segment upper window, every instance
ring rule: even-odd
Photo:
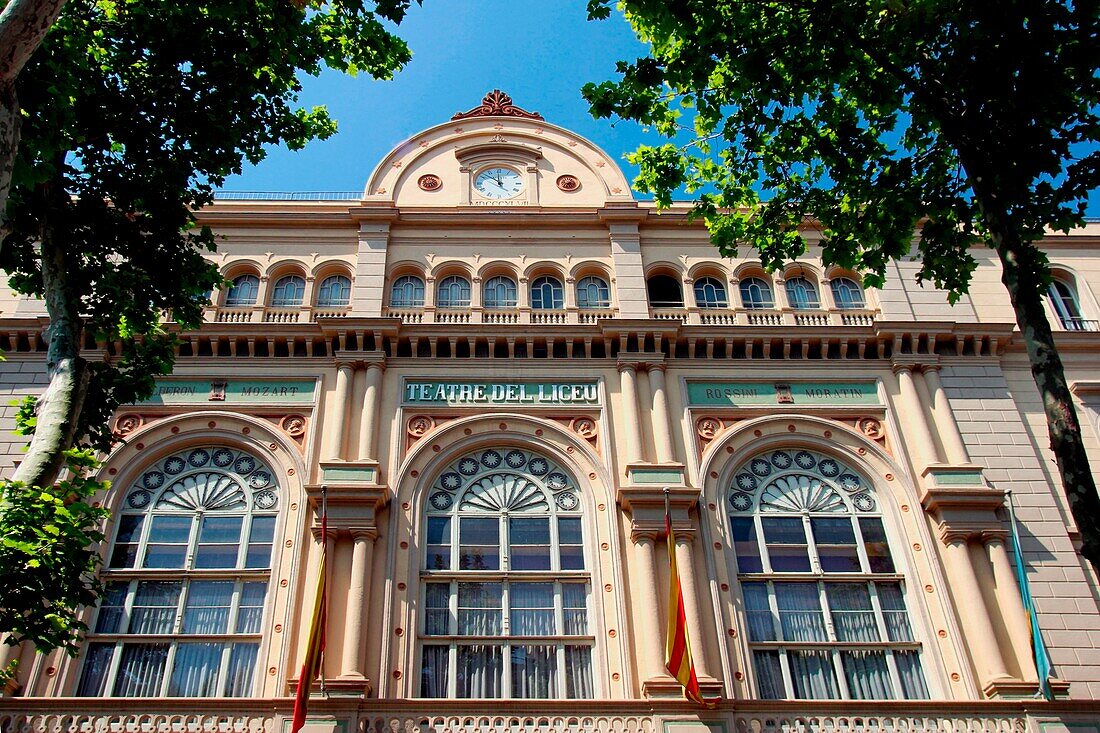
[[[396,279],[391,287],[390,302],[390,307],[397,308],[418,308],[424,306],[424,281],[418,277],[410,275],[405,275]]]
[[[259,648],[280,491],[272,470],[250,454],[226,447],[208,446],[173,454],[142,474],[129,489],[117,519],[114,542],[103,575],[106,589],[90,631],[77,696],[251,696]]]
[[[749,277],[740,281],[739,286],[743,307],[747,309],[767,309],[774,308],[774,300],[770,285],[764,279],[757,277]]]
[[[835,458],[802,448],[762,452],[738,467],[729,494],[730,523],[758,696],[765,699],[924,699],[929,697],[921,664],[921,647],[910,624],[905,585],[891,552],[879,506],[870,482]]]
[[[839,277],[831,279],[830,284],[837,309],[861,309],[865,307],[865,301],[862,289],[858,283],[848,277]]]
[[[602,278],[595,276],[587,276],[580,279],[576,284],[577,306],[582,309],[597,309],[610,307],[610,290],[607,282]]]
[[[444,278],[439,282],[438,289],[437,306],[441,308],[469,308],[471,295],[470,282],[461,276],[453,275]]]
[[[1096,321],[1086,320],[1082,316],[1077,295],[1071,284],[1062,279],[1056,277],[1051,282],[1048,288],[1048,297],[1064,329],[1072,331],[1094,331],[1099,329]]]
[[[567,471],[541,455],[519,449],[502,447],[469,453],[446,467],[427,491],[422,592],[421,641],[422,666],[420,694],[424,697],[488,698],[593,698],[592,659],[594,641],[589,613],[591,591],[578,489]]]
[[[234,279],[226,295],[225,305],[231,307],[253,306],[257,300],[259,288],[259,277],[249,274],[239,276]]]
[[[680,281],[668,275],[653,275],[647,279],[647,293],[650,306],[654,308],[683,308],[683,296]]]
[[[302,277],[295,275],[290,275],[279,278],[274,287],[270,304],[275,307],[291,307],[301,305],[304,297],[305,287],[305,281]]]
[[[558,279],[548,276],[543,276],[535,279],[531,286],[531,305],[533,309],[545,310],[560,309],[564,308],[564,290],[562,284]]]
[[[333,275],[323,279],[318,292],[317,305],[321,307],[337,307],[349,305],[350,300],[351,282],[348,277],[341,275]]]
[[[694,285],[694,293],[697,306],[701,308],[724,308],[728,307],[725,285],[719,280],[712,277],[703,277],[695,280]]]
[[[813,283],[805,277],[795,277],[785,280],[785,289],[790,307],[797,310],[807,310],[820,308],[820,301],[817,290]]]
[[[497,309],[514,308],[517,304],[517,289],[515,281],[505,276],[495,276],[485,282],[483,294],[483,306],[488,309]]]

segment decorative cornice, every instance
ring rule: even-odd
[[[451,120],[459,120],[477,117],[506,116],[537,120],[544,120],[541,114],[524,110],[514,105],[511,97],[498,89],[494,89],[483,97],[482,104],[464,112],[459,112],[452,116]]]

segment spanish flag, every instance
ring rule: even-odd
[[[325,487],[322,487],[322,509],[321,526],[322,546],[308,639],[306,651],[298,681],[290,733],[299,733],[305,722],[312,683],[320,671],[325,647],[325,632],[327,612],[327,572],[326,568],[327,552],[327,505]]]
[[[666,492],[666,511],[665,515],[669,564],[669,595],[666,640],[666,666],[671,675],[679,681],[684,688],[686,697],[698,704],[713,707],[718,699],[705,699],[701,694],[689,642],[684,597],[678,573],[675,549],[675,539],[668,504],[668,497]]]

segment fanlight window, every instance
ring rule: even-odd
[[[486,281],[484,287],[483,304],[486,309],[497,309],[514,308],[517,304],[517,287],[515,281],[505,276],[495,276]]]
[[[592,276],[587,276],[578,280],[576,285],[577,303],[578,308],[585,309],[601,309],[610,307],[610,290],[607,282],[600,277]]]
[[[305,282],[302,277],[295,275],[290,275],[281,278],[276,282],[271,299],[271,305],[275,307],[292,307],[301,305],[304,297],[305,287]]]
[[[424,306],[424,282],[418,276],[406,275],[396,279],[391,288],[390,307],[397,308],[418,308]]]
[[[118,517],[113,546],[103,576],[105,591],[89,636],[77,696],[251,696],[259,648],[280,491],[272,470],[249,453],[221,446],[205,446],[173,454],[144,472],[127,491]]]
[[[774,300],[770,286],[767,281],[757,277],[750,277],[740,281],[739,288],[743,307],[747,309],[769,309],[774,307]]]
[[[813,283],[805,277],[794,277],[786,280],[785,289],[791,308],[801,310],[816,309],[820,308],[820,302],[817,290]]]
[[[438,288],[437,306],[441,308],[467,308],[470,304],[471,291],[469,281],[460,276],[448,276],[440,281]]]
[[[544,276],[535,279],[531,286],[531,308],[536,309],[547,310],[564,308],[564,290],[560,281],[552,277]]]
[[[485,449],[465,455],[445,468],[428,490],[423,576],[422,657],[421,690],[422,697],[492,698],[593,698],[592,663],[593,639],[588,611],[591,584],[585,556],[579,493],[571,474],[544,456],[516,448]]]
[[[702,277],[694,281],[694,290],[696,305],[701,308],[724,308],[728,307],[725,287],[722,282],[715,278],[709,277]]]
[[[254,305],[258,296],[259,286],[259,278],[254,275],[241,275],[234,279],[226,295],[225,305],[229,307],[241,307]]]
[[[333,275],[324,279],[321,284],[318,293],[317,305],[321,307],[337,307],[349,305],[350,300],[351,282],[348,277],[341,275]]]
[[[872,483],[838,459],[805,449],[784,449],[760,453],[736,469],[728,498],[729,517],[758,696],[767,699],[899,699],[928,698],[921,662],[921,646],[910,623],[904,582],[891,551]]]
[[[840,277],[831,279],[830,284],[837,309],[861,309],[865,307],[864,295],[861,286],[850,278]]]

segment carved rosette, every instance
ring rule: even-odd
[[[425,191],[432,191],[440,189],[442,185],[442,179],[438,176],[434,174],[426,174],[419,177],[418,182],[418,187]]]
[[[459,120],[476,117],[495,116],[507,116],[527,119],[544,120],[540,113],[527,111],[514,105],[510,96],[495,88],[483,98],[481,105],[465,112],[458,112],[450,119]]]
[[[564,192],[574,192],[580,188],[580,183],[576,176],[567,174],[557,177],[556,184],[559,189]]]

